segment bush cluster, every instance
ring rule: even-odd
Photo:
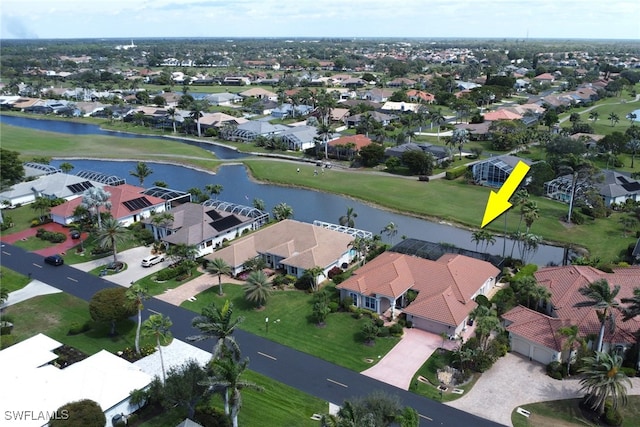
[[[336,266],[335,265],[332,269],[331,268],[327,274],[327,275],[329,279],[333,279],[334,277],[343,273],[343,270],[340,268]]]
[[[552,378],[559,380],[563,379],[566,373],[566,369],[564,369],[562,364],[557,361],[553,361],[547,365],[546,369],[547,375],[548,375]]]
[[[466,165],[462,165],[451,169],[447,171],[446,170],[445,177],[447,180],[453,180],[462,176],[464,176],[467,170],[467,166]]]
[[[188,273],[188,268],[183,265],[179,265],[175,267],[170,267],[162,270],[157,273],[156,277],[156,281],[167,281],[178,277],[184,275]]]
[[[68,336],[77,335],[88,331],[92,328],[91,323],[90,321],[87,321],[82,324],[80,324],[77,322],[73,322],[70,327],[67,333]]]
[[[36,233],[36,237],[42,240],[45,240],[54,243],[61,243],[65,241],[67,237],[64,233],[58,232],[52,232],[48,231],[43,228],[39,228]]]

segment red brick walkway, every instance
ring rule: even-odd
[[[20,240],[35,236],[38,228],[43,228],[48,231],[60,232],[67,235],[67,240],[57,245],[35,251],[33,252],[45,256],[55,254],[59,254],[65,252],[79,244],[80,241],[71,239],[70,234],[71,229],[56,223],[49,223],[38,227],[34,227],[11,234],[2,236],[0,239],[2,242],[12,244]],[[85,239],[88,237],[88,233],[82,233],[81,239]]]

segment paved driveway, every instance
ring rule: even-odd
[[[417,371],[432,354],[438,348],[442,345],[442,339],[439,335],[413,328],[404,330],[404,335],[398,344],[374,366],[360,373],[404,390],[408,390],[412,377]],[[458,343],[446,340],[444,347],[450,349],[455,347]]]

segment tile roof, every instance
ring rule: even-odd
[[[506,329],[510,332],[523,337],[532,342],[539,344],[556,351],[562,351],[566,338],[557,331],[561,328],[571,326],[571,321],[551,317],[522,306],[517,306],[502,316],[508,323]]]
[[[505,109],[500,109],[495,111],[484,114],[485,121],[509,120],[517,120],[522,119],[522,115],[509,111]]]
[[[500,270],[487,262],[456,254],[445,254],[436,261],[392,252],[385,252],[354,272],[352,276],[336,287],[340,289],[347,289],[369,296],[378,295],[397,298],[410,289],[419,292],[416,300],[403,310],[407,313],[453,326],[460,324],[476,304],[471,298],[482,286],[489,277],[496,277]]]
[[[349,249],[348,246],[354,238],[347,234],[306,223],[290,220],[284,220],[259,230],[249,235],[236,240],[229,246],[206,256],[210,259],[222,258],[230,265],[235,267],[239,266],[249,259],[262,254],[269,254],[278,256],[283,258],[281,263],[306,270],[315,266],[326,267],[338,260]]]
[[[371,139],[364,135],[360,134],[348,136],[343,136],[337,139],[328,142],[329,146],[345,145],[351,143],[355,145],[356,151],[372,143]]]

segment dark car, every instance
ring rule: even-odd
[[[79,239],[81,238],[81,234],[80,231],[76,230],[72,230],[70,233],[71,238],[74,239]]]
[[[44,261],[48,264],[55,266],[59,266],[64,264],[64,260],[61,256],[56,254],[57,255],[52,255],[45,257]]]

